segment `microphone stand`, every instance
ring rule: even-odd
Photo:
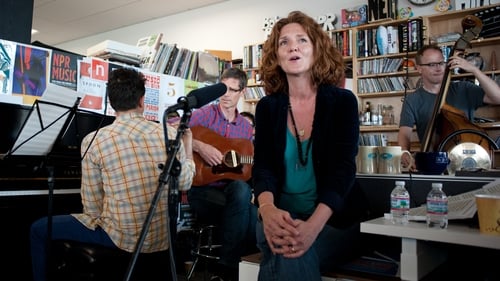
[[[192,112],[187,102],[183,102],[183,113],[178,126],[175,140],[168,140],[167,121],[168,112],[176,111],[171,108],[167,108],[163,117],[163,121],[165,142],[167,149],[167,157],[165,165],[159,165],[163,170],[159,178],[159,184],[150,206],[150,208],[144,223],[132,257],[127,270],[124,280],[129,281],[136,263],[142,247],[156,208],[159,202],[164,187],[168,184],[169,188],[168,207],[167,211],[168,213],[169,223],[167,226],[167,237],[169,245],[169,251],[171,275],[173,281],[177,281],[176,267],[175,266],[172,240],[172,236],[176,231],[178,200],[178,180],[177,178],[181,171],[181,166],[177,158],[175,157],[180,147],[180,141],[187,128]]]

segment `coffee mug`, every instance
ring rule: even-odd
[[[378,157],[378,173],[383,174],[401,174],[401,158],[403,154],[408,154],[410,158],[412,157],[410,152],[407,150],[402,150],[401,146],[382,146],[378,147]]]
[[[377,146],[359,146],[358,154],[356,158],[357,166],[357,171],[358,173],[367,174],[372,174],[377,173],[378,148]]]
[[[447,152],[438,151],[436,152],[417,152],[415,156],[415,162],[417,170],[422,174],[429,175],[441,175],[447,167],[450,162]]]

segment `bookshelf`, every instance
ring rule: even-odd
[[[247,45],[243,47],[243,55],[242,66],[243,70],[247,73],[248,80],[247,89],[244,100],[243,109],[244,111],[248,111],[254,114],[255,112],[255,107],[260,98],[265,95],[263,86],[261,84],[259,70],[262,53],[263,43],[257,43],[255,44]]]
[[[383,108],[383,115],[393,114],[391,118],[384,118],[384,123],[371,126],[367,125],[360,126],[361,135],[384,135],[389,144],[395,144],[397,140],[399,117],[402,105],[402,99],[405,94],[414,90],[418,79],[418,73],[409,61],[413,61],[417,50],[421,47],[423,40],[418,40],[423,37],[422,29],[423,19],[420,17],[416,18],[395,20],[390,18],[378,20],[374,22],[354,27],[330,31],[330,37],[343,56],[346,64],[352,66],[352,77],[353,81],[352,90],[358,97],[360,114],[362,113],[366,103],[370,101],[372,112],[379,108]],[[407,43],[413,29],[415,42],[411,45]],[[385,34],[381,38],[379,34]]]
[[[379,104],[392,107],[393,117],[393,123],[374,126],[360,126],[361,134],[385,134],[389,144],[397,144],[398,125],[402,106],[402,102],[406,94],[410,94],[416,89],[420,76],[414,66],[416,53],[421,46],[431,43],[438,36],[452,32],[463,33],[461,29],[461,21],[466,15],[473,14],[488,8],[500,7],[498,4],[492,6],[440,13],[406,19],[382,19],[366,24],[348,28],[344,28],[328,31],[332,41],[343,55],[344,61],[350,70],[347,76],[352,78],[352,90],[358,98],[360,113],[368,100],[375,110]],[[466,53],[479,52],[485,61],[484,73],[491,76],[500,76],[499,68],[492,69],[490,59],[492,52],[497,49],[500,42],[500,36],[472,40],[472,48]],[[243,69],[247,72],[249,79],[249,87],[259,87],[258,78],[258,53],[262,44],[244,45]],[[478,109],[476,115],[490,119],[500,120],[500,106],[487,106]],[[394,46],[382,52],[374,46],[378,44],[376,34],[382,27],[386,33],[385,41],[393,40]],[[500,134],[499,121],[489,124],[481,124],[492,138],[497,138]],[[412,138],[412,147],[419,149],[418,137],[415,132]],[[464,79],[471,78],[471,74],[457,74],[452,79]],[[254,98],[249,98],[244,101],[253,107],[259,100]],[[389,31],[397,31],[397,35],[391,37]],[[453,41],[439,45],[453,45]],[[500,51],[497,50],[497,57],[500,57]],[[499,65],[498,60],[493,65]]]
[[[418,83],[419,75],[411,63],[414,59],[417,50],[424,44],[432,43],[440,36],[453,32],[462,34],[461,20],[466,16],[484,10],[488,7],[477,8],[448,12],[407,19],[385,19],[359,26],[329,31],[333,41],[344,57],[346,63],[352,65],[353,91],[358,97],[361,112],[367,100],[372,104],[372,111],[379,104],[393,106],[394,118],[394,124],[371,126],[361,126],[361,134],[375,134],[382,133],[386,135],[389,143],[393,144],[397,143],[398,124],[404,96],[412,93]],[[500,43],[500,36],[481,38],[472,41],[472,46],[465,53],[480,53],[485,62],[484,73],[491,76],[499,76],[500,71],[497,66],[492,69],[491,55]],[[377,39],[376,33],[383,27],[388,35],[390,30],[397,30],[398,48],[381,53],[377,48]],[[478,109],[476,115],[486,118],[496,120],[500,120],[500,106],[487,106]],[[498,121],[490,124],[480,124],[494,139],[500,135]],[[471,74],[455,74],[452,79],[467,79],[473,78]],[[419,147],[416,132],[412,138],[413,147]],[[453,45],[455,41],[451,42],[439,43],[440,46]],[[488,8],[494,8],[499,7],[498,3]],[[394,39],[387,36],[387,41]],[[498,65],[498,61],[492,65]]]

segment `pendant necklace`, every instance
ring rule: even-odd
[[[299,130],[298,129],[298,134],[301,138],[302,137],[305,135],[305,130],[303,129]]]
[[[300,141],[300,137],[303,137],[305,134],[305,130],[303,129],[299,131],[297,128],[292,109],[291,103],[289,101],[288,105],[291,118],[293,127],[294,128],[298,151],[300,164],[303,166],[306,166],[308,159],[308,155],[311,147],[312,139],[309,139],[306,149],[305,158],[304,160],[303,156],[302,145]]]

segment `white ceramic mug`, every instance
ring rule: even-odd
[[[412,158],[411,153],[407,150],[402,150],[401,146],[379,146],[378,149],[378,173],[383,174],[397,174],[401,173],[401,159],[402,155],[406,153]]]
[[[377,173],[378,150],[378,146],[359,146],[359,149],[358,154],[356,158],[357,166],[357,171],[358,173],[367,174],[372,174]]]

